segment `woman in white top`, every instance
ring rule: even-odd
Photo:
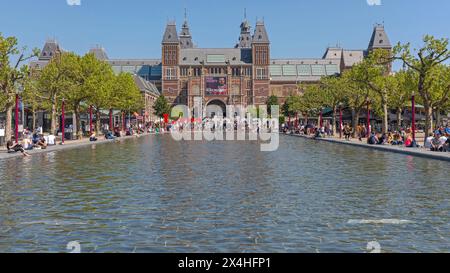
[[[434,137],[432,133],[431,132],[427,138],[426,138],[424,147],[427,149],[431,149],[432,145],[432,141]]]

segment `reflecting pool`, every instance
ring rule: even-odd
[[[366,252],[368,242],[377,241],[384,252],[450,252],[450,194],[449,163],[285,136],[281,136],[279,151],[263,153],[258,142],[175,142],[168,134],[128,140],[117,143],[103,144],[0,161],[0,252],[67,252],[66,245],[72,241],[79,241],[83,252]]]

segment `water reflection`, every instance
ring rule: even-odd
[[[449,180],[444,171],[450,167],[448,163],[294,138],[282,137],[280,150],[272,153],[261,153],[257,142],[175,142],[168,136],[151,136],[112,144],[96,145],[83,148],[0,161],[0,252],[65,252],[68,241],[80,241],[84,252],[267,252],[364,252],[367,242],[377,240],[385,252],[449,252]],[[400,219],[412,221],[406,224],[348,224],[351,219]]]

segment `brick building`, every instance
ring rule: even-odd
[[[300,93],[299,84],[315,84],[324,76],[339,75],[343,71],[350,68],[365,58],[371,50],[380,48],[392,51],[392,47],[383,25],[375,25],[369,44],[366,49],[351,50],[338,47],[331,47],[327,48],[322,58],[298,58],[272,59],[270,53],[271,44],[267,30],[263,21],[258,21],[253,31],[246,18],[241,22],[239,39],[234,47],[226,48],[198,48],[194,44],[188,21],[186,18],[179,33],[174,22],[167,23],[161,44],[161,59],[110,59],[103,49],[98,48],[91,50],[98,58],[109,62],[116,73],[125,72],[131,73],[142,78],[148,86],[164,95],[174,105],[183,104],[192,109],[194,105],[200,105],[203,110],[209,105],[215,105],[225,109],[226,105],[262,105],[266,104],[268,97],[275,94],[282,104],[288,96]],[[39,65],[46,62],[52,49],[59,48],[56,44],[45,45],[41,59],[33,64]]]

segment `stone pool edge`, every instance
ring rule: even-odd
[[[95,142],[85,141],[74,143],[70,143],[63,145],[59,144],[54,146],[50,146],[46,149],[36,150],[27,151],[31,156],[41,154],[59,151],[79,148],[84,147],[91,145],[101,144],[114,143],[118,141],[122,141],[137,138],[136,136],[125,136],[114,140],[110,140],[102,139]],[[16,158],[24,157],[20,152],[14,153],[7,153],[5,149],[0,152],[0,160],[4,160]],[[138,136],[143,137],[153,135],[157,135],[154,133],[146,133]]]
[[[443,153],[427,151],[419,150],[409,150],[406,148],[401,148],[393,146],[376,145],[372,145],[351,141],[347,141],[338,139],[328,138],[319,138],[315,139],[311,137],[302,135],[290,134],[282,134],[287,136],[296,137],[312,140],[320,141],[337,144],[341,144],[356,147],[394,153],[413,156],[431,159],[445,161],[450,162],[450,153]]]

